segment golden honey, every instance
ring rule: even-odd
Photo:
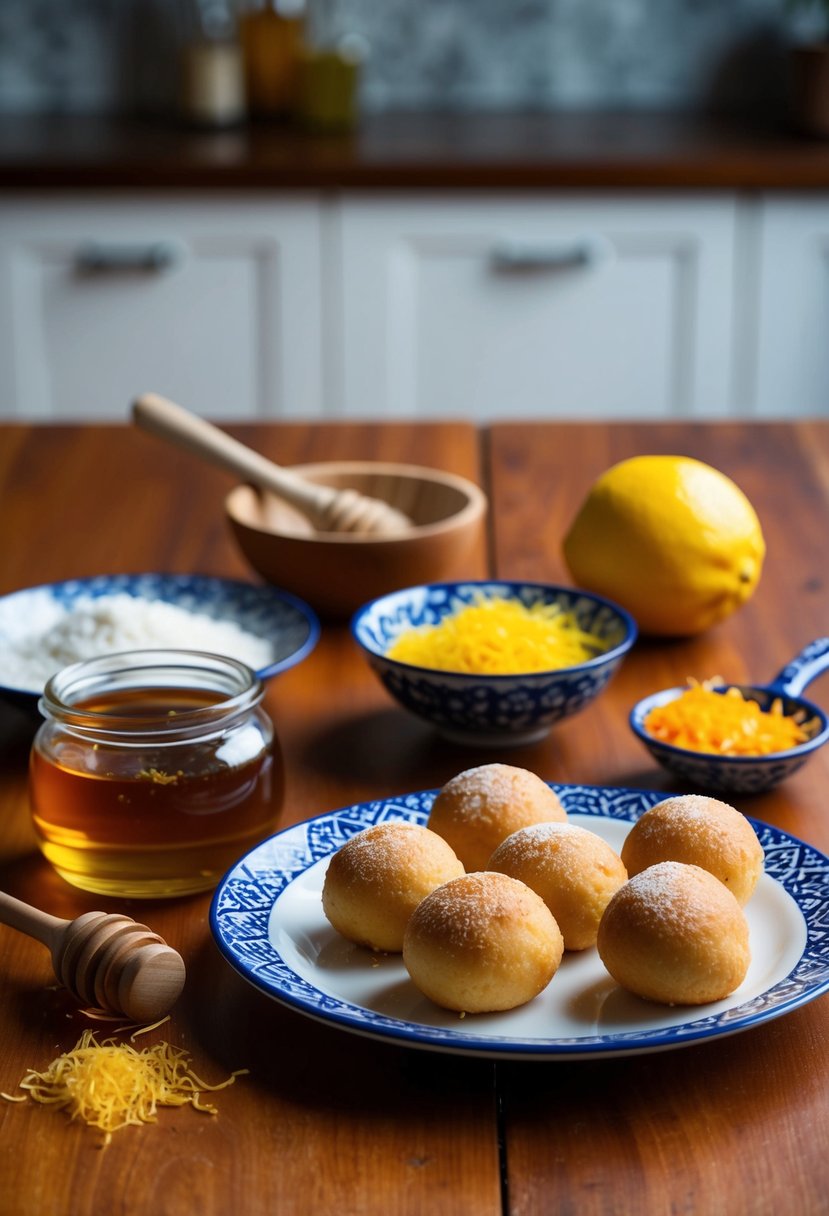
[[[30,761],[30,795],[33,821],[41,851],[67,881],[86,890],[120,897],[164,897],[210,889],[237,858],[274,829],[283,799],[283,773],[280,753],[270,720],[261,708],[263,687],[251,670],[234,660],[192,652],[142,651],[86,661],[66,669],[47,684],[40,706],[45,719],[34,740]]]

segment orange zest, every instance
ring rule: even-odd
[[[788,750],[808,740],[810,735],[801,716],[784,715],[781,700],[777,697],[766,711],[757,702],[744,696],[738,688],[711,681],[700,683],[689,681],[689,687],[676,699],[650,710],[643,722],[645,731],[655,739],[690,751],[727,756],[765,756]]]

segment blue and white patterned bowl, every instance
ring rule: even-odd
[[[271,643],[272,657],[256,673],[265,680],[292,667],[310,654],[319,639],[320,625],[317,616],[309,606],[295,596],[275,588],[209,576],[149,573],[105,575],[31,587],[0,597],[0,698],[35,714],[43,682],[36,687],[8,677],[9,667],[3,663],[3,655],[31,635],[38,636],[57,624],[79,602],[124,594],[136,599],[166,602],[189,612],[232,623],[251,635]]]
[[[581,590],[544,584],[506,581],[473,581],[429,584],[400,590],[368,603],[352,617],[351,633],[389,693],[406,709],[433,725],[441,734],[457,742],[486,746],[526,745],[545,736],[554,724],[582,710],[601,692],[637,638],[636,622],[625,610],[605,598]],[[556,604],[575,615],[581,628],[598,636],[607,646],[606,652],[579,665],[537,673],[510,675],[471,675],[428,669],[390,659],[385,654],[401,633],[417,626],[438,624],[440,620],[483,597],[516,598],[528,607],[534,604]]]
[[[677,698],[685,688],[669,688],[653,694],[636,703],[630,715],[630,724],[635,734],[659,763],[682,780],[703,790],[749,794],[764,793],[799,769],[811,755],[829,739],[829,719],[822,709],[798,695],[807,685],[829,666],[829,637],[810,642],[768,685],[723,685],[721,692],[735,686],[745,696],[755,700],[765,712],[779,699],[784,715],[800,715],[808,736],[806,741],[791,749],[762,757],[726,756],[687,750],[653,738],[644,727],[645,719],[650,711]]]

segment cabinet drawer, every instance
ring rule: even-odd
[[[727,412],[730,404],[734,280],[735,202],[730,198],[556,196],[547,198],[431,199],[400,201],[348,198],[341,207],[343,411],[350,414],[375,413],[489,417],[554,415],[647,417]]]
[[[824,196],[810,198],[799,195],[766,199],[759,205],[758,298],[756,357],[756,412],[762,416],[829,415],[829,200]]]
[[[266,204],[241,200],[186,201],[154,198],[140,204],[115,200],[13,203],[0,210],[0,312],[4,318],[0,378],[2,408],[31,416],[125,418],[132,397],[149,388],[163,393],[203,414],[221,417],[317,412],[321,403],[319,205],[313,198]]]

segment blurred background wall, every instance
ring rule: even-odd
[[[308,15],[314,29],[329,41],[345,34],[361,36],[369,52],[362,79],[364,108],[573,108],[752,109],[777,107],[785,85],[783,46],[795,19],[786,0],[310,0]],[[166,108],[173,85],[175,53],[183,29],[198,16],[220,23],[232,0],[0,0],[0,110],[141,111]],[[809,12],[796,18],[807,25]]]

